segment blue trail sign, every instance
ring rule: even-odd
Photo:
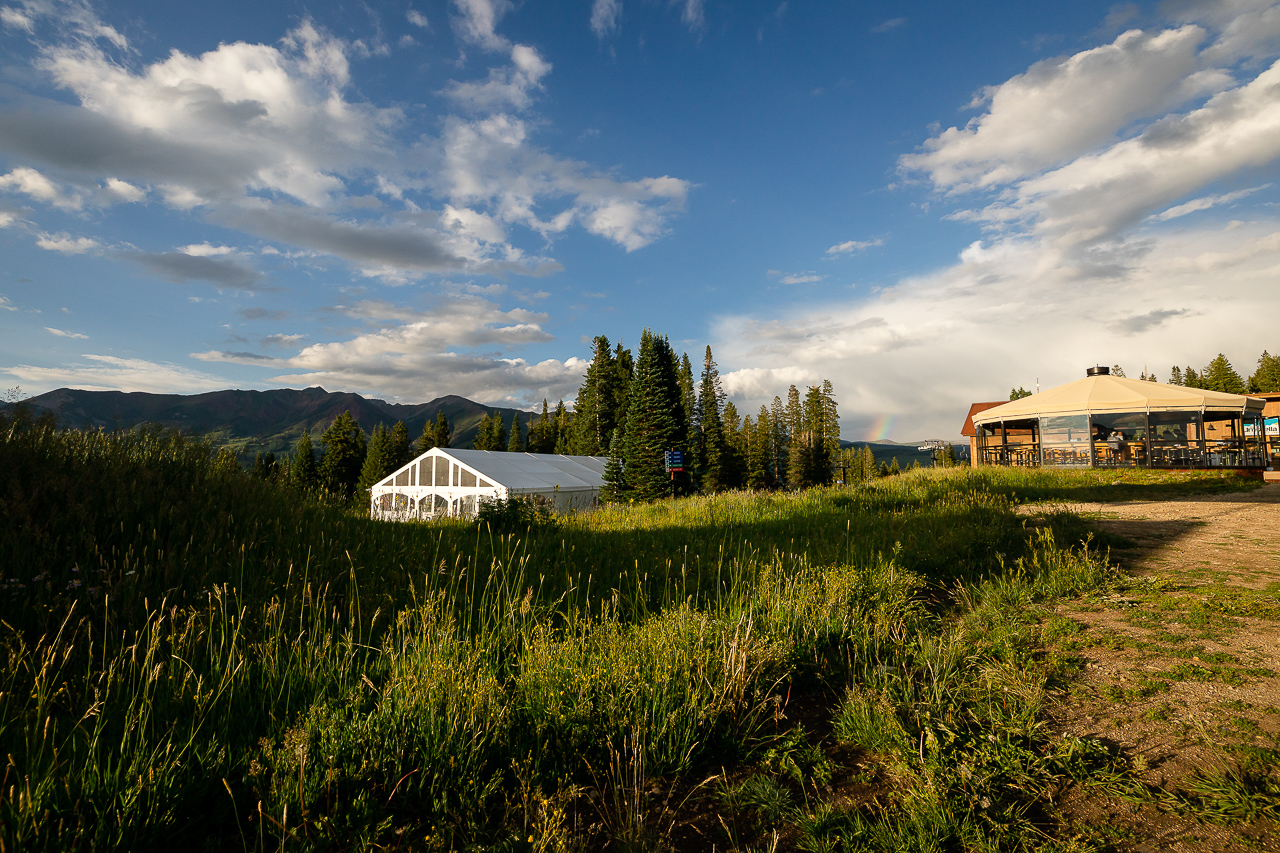
[[[682,472],[684,469],[684,453],[681,451],[665,451],[665,464],[667,472]]]

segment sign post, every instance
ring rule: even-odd
[[[681,451],[669,450],[664,452],[665,467],[670,476],[672,494],[673,500],[675,497],[675,474],[684,471],[684,453]]]

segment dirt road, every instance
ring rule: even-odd
[[[1277,793],[1250,794],[1249,781],[1269,775],[1280,765],[1280,484],[1271,484],[1252,492],[1152,502],[1076,504],[1069,508],[1095,519],[1101,532],[1121,537],[1111,556],[1133,580],[1121,593],[1065,603],[1057,607],[1056,618],[1070,620],[1071,629],[1059,648],[1080,656],[1081,678],[1056,702],[1055,730],[1063,735],[1095,736],[1117,745],[1148,784],[1172,791],[1194,791],[1196,778],[1226,773],[1245,780],[1240,789],[1201,797],[1199,814],[1114,802],[1078,791],[1063,804],[1072,819],[1088,826],[1088,838],[1135,851],[1203,851],[1280,850],[1280,828],[1268,820],[1216,823],[1204,820],[1213,810],[1243,812],[1271,801],[1280,815]]]

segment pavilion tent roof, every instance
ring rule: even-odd
[[[1263,401],[1241,395],[1176,386],[1103,374],[1091,376],[974,414],[972,420],[975,426],[994,422],[1027,419],[1047,415],[1091,413],[1197,411],[1241,413],[1247,411],[1261,411]]]
[[[434,448],[429,454],[446,456],[475,471],[487,480],[513,491],[561,491],[600,490],[606,459],[598,457],[502,452],[445,448]]]

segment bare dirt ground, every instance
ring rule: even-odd
[[[1080,657],[1081,676],[1058,696],[1053,723],[1055,734],[1098,737],[1114,745],[1148,786],[1148,797],[1107,797],[1087,788],[1069,792],[1061,806],[1069,820],[1090,841],[1132,851],[1215,851],[1280,850],[1280,827],[1265,817],[1280,814],[1280,789],[1259,788],[1257,779],[1274,778],[1280,759],[1280,484],[1271,484],[1251,492],[1151,502],[1075,504],[1068,507],[1097,521],[1101,540],[1112,542],[1112,558],[1132,580],[1121,593],[1060,604],[1054,614],[1064,635],[1058,649]],[[1225,778],[1232,784],[1210,786],[1196,780]]]

